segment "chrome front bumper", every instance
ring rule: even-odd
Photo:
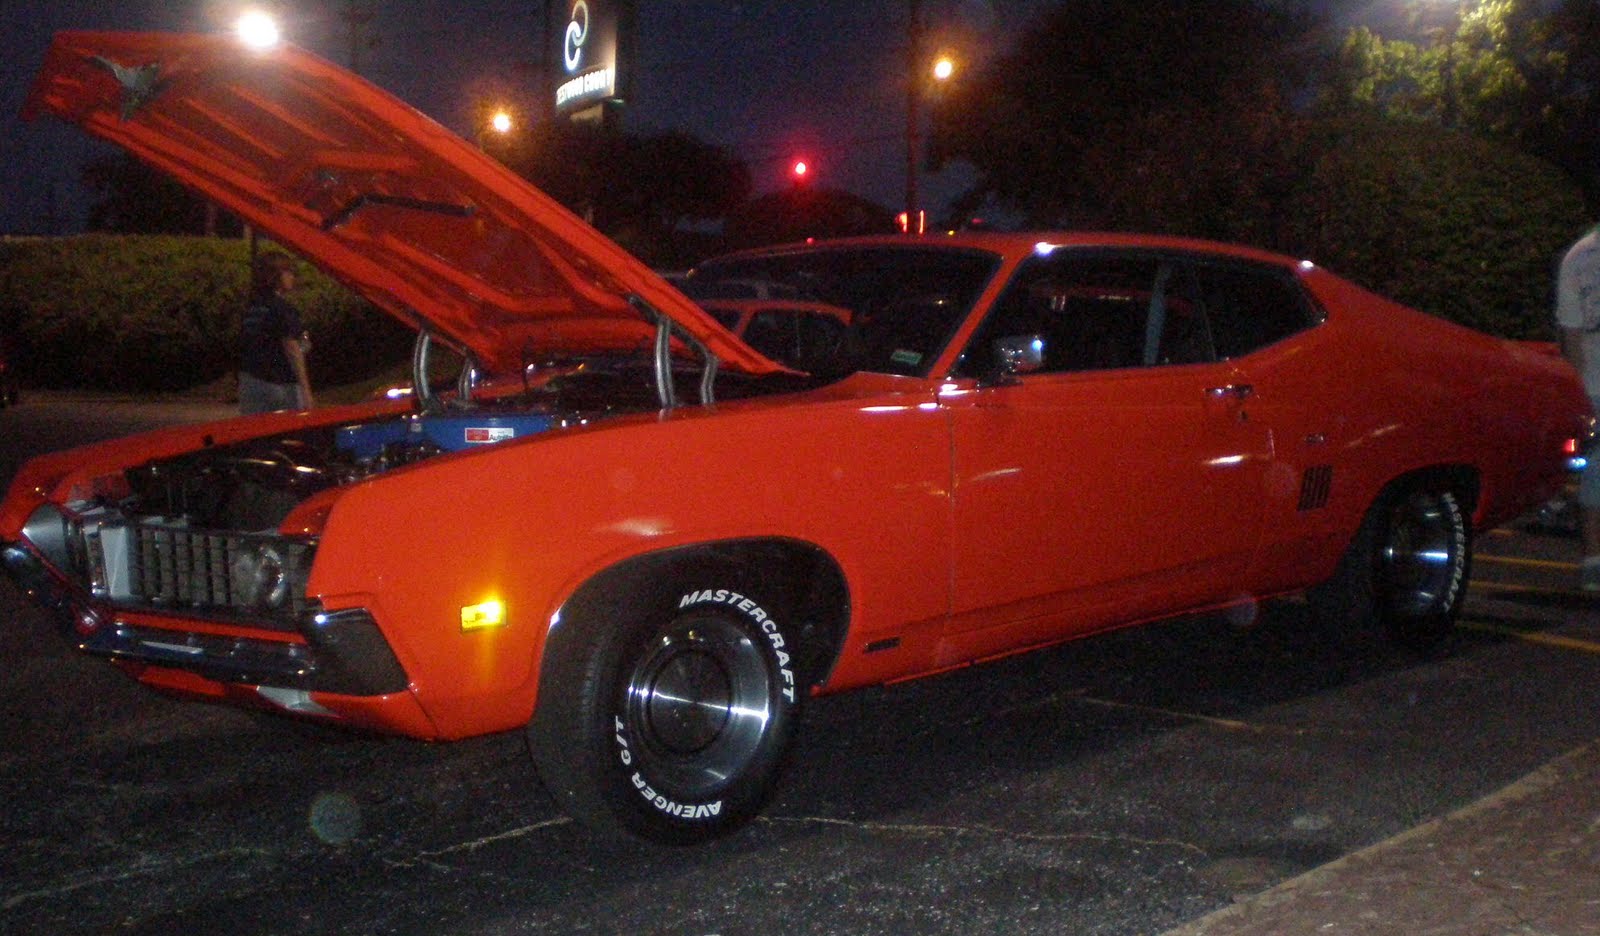
[[[34,553],[21,543],[0,543],[0,566],[37,603],[49,613],[79,649],[89,654],[130,662],[187,671],[211,681],[360,696],[382,695],[406,690],[408,678],[371,615],[364,608],[327,612],[310,606],[298,616],[294,632],[301,640],[220,634],[183,628],[185,617],[159,614],[160,625],[149,623],[150,609],[123,609],[96,601],[57,575]],[[230,628],[234,622],[222,620],[207,622]]]

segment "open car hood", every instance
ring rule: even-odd
[[[507,168],[403,102],[361,78],[286,43],[258,53],[222,35],[75,32],[57,34],[23,111],[25,117],[52,113],[116,144],[240,216],[245,222],[305,256],[391,314],[469,351],[489,373],[512,373],[523,365],[575,351],[648,349],[657,329],[650,309],[669,319],[675,335],[698,341],[724,364],[755,374],[784,370],[743,343],[636,259]]]

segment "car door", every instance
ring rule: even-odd
[[[1215,351],[1192,274],[1180,258],[1151,252],[1061,250],[1025,262],[976,333],[941,400],[949,415],[953,444],[953,612],[943,655],[948,663],[1230,598],[1248,567],[1260,533],[1260,491],[1272,456],[1270,428],[1252,414],[1251,389]],[[1035,349],[1037,370],[1012,375],[985,372],[996,342]]]

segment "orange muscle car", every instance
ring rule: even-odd
[[[1566,452],[1590,427],[1590,406],[1570,367],[1533,347],[1469,331],[1389,302],[1309,263],[1243,248],[1167,238],[1050,233],[865,238],[748,252],[701,264],[684,288],[826,311],[835,338],[806,370],[767,358],[676,289],[504,167],[364,80],[290,46],[248,53],[221,36],[81,33],[58,35],[27,107],[80,124],[214,200],[418,329],[417,375],[440,345],[468,360],[455,391],[366,404],[176,428],[35,459],[20,470],[0,510],[5,568],[59,615],[72,641],[155,688],[432,740],[525,729],[540,777],[566,812],[591,826],[674,843],[704,840],[748,821],[770,793],[807,696],[905,679],[1156,618],[1305,591],[1322,619],[1427,647],[1447,634],[1465,593],[1471,535],[1543,501],[1564,481]]]

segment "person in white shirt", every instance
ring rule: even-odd
[[[1571,246],[1563,257],[1558,275],[1556,319],[1563,353],[1581,375],[1590,398],[1600,411],[1600,225],[1596,225]],[[1586,591],[1600,592],[1600,465],[1596,456],[1583,471],[1579,487],[1583,556],[1580,572],[1580,585]]]

